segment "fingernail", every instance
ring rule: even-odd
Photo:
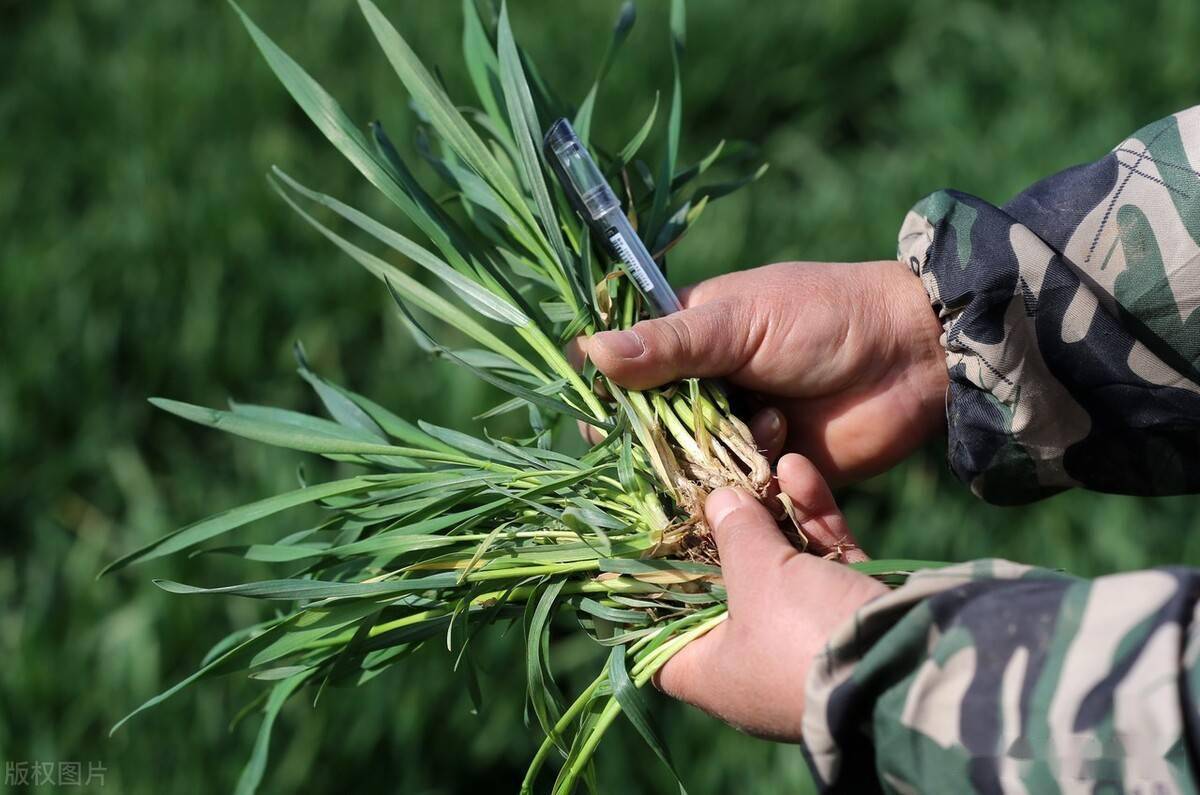
[[[711,528],[719,527],[725,518],[733,511],[753,501],[751,497],[741,489],[728,487],[715,490],[708,496],[705,505],[705,513],[708,523]]]
[[[752,422],[752,427],[756,432],[760,441],[770,441],[778,437],[783,425],[782,413],[777,408],[767,408],[759,413]]]
[[[606,331],[598,333],[593,337],[593,341],[603,346],[613,354],[621,358],[632,359],[640,357],[645,351],[645,346],[643,340],[636,332],[629,330],[623,331]]]
[[[766,421],[768,429],[773,433],[778,433],[778,432],[782,426],[782,413],[777,409],[772,408],[767,410],[767,417]]]

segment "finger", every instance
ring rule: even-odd
[[[577,420],[577,426],[580,434],[584,440],[593,445],[599,444],[605,438],[605,434],[599,429],[581,420]]]
[[[564,353],[571,367],[578,372],[583,371],[587,356],[586,347],[585,349],[586,340],[582,338],[576,337],[569,341],[564,348]]]
[[[568,342],[564,348],[564,353],[572,368],[578,372],[583,371],[587,356],[585,345],[586,339],[576,337]],[[593,445],[597,444],[604,439],[604,434],[600,429],[586,423],[581,420],[577,420],[577,426],[582,439]]]
[[[788,560],[798,554],[785,537],[767,509],[747,491],[735,488],[721,488],[712,492],[706,501],[705,514],[717,545],[731,616],[736,617],[746,611],[752,615],[759,609],[771,609],[769,602],[770,572],[781,569]]]
[[[578,372],[582,372],[588,356],[587,349],[589,338],[584,336],[572,338],[564,347],[564,353],[570,365]],[[690,307],[703,303],[702,291],[696,289],[706,285],[702,283],[698,285],[689,285],[677,291],[677,295],[683,307]]]
[[[780,410],[773,407],[769,407],[760,411],[752,418],[749,426],[756,443],[763,454],[768,460],[774,462],[782,452],[787,435],[787,427],[786,418]]]
[[[591,337],[587,344],[588,354],[599,369],[620,385],[634,389],[644,389],[688,377],[724,376],[735,372],[745,365],[756,345],[758,336],[736,301],[717,301],[699,305],[664,317],[643,321],[626,330],[600,332]]]
[[[573,369],[583,374],[588,357],[588,345],[589,339],[585,337],[575,337],[565,345],[563,351],[568,362]],[[595,393],[603,399],[610,400],[611,396],[603,379],[596,375],[591,385]],[[585,433],[585,438],[589,438]]]
[[[740,286],[755,285],[760,281],[752,276],[747,276],[748,271],[736,271],[709,278],[693,284],[685,286],[677,290],[677,296],[682,306],[686,308],[692,308],[727,297],[738,290]]]
[[[779,486],[777,477],[772,477],[768,483],[762,501],[777,522],[783,521],[787,518],[787,514],[782,503],[779,498],[781,492]]]
[[[710,632],[691,642],[673,656],[652,678],[653,685],[667,695],[704,709],[710,708],[706,696],[711,695],[714,669],[719,666],[723,639],[727,632],[728,622],[723,622]]]
[[[683,307],[689,307],[703,302],[692,299],[697,295],[696,289],[698,285],[689,285],[676,291],[678,299]]]
[[[863,562],[869,558],[859,547],[825,480],[811,461],[801,455],[793,453],[780,458],[777,467],[777,475],[781,490],[790,497],[797,511],[802,530],[815,548],[817,554],[836,553],[835,558],[844,562]]]

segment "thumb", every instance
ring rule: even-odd
[[[587,353],[598,369],[619,385],[633,389],[645,389],[688,377],[717,377],[732,374],[745,364],[752,348],[749,330],[737,302],[719,301],[703,304],[660,318],[641,321],[627,330],[599,332],[586,342]]]
[[[670,696],[711,712],[715,710],[710,703],[713,699],[713,680],[726,665],[729,624],[726,620],[711,631],[690,642],[669,659],[666,664],[653,675],[652,682],[656,688]]]
[[[721,488],[712,492],[706,501],[705,514],[717,544],[730,612],[733,618],[771,609],[772,589],[784,564],[799,554],[787,539],[768,510],[750,493],[738,488]]]

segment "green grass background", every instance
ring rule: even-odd
[[[124,713],[192,669],[213,640],[263,614],[261,603],[172,597],[151,586],[151,576],[218,585],[257,571],[213,558],[160,561],[96,582],[102,564],[181,523],[292,485],[300,456],[200,430],[152,410],[144,398],[158,394],[213,405],[232,397],[313,411],[318,407],[293,372],[290,346],[301,339],[317,368],[406,415],[464,428],[493,395],[465,377],[420,357],[398,327],[379,286],[305,226],[270,193],[261,175],[276,162],[302,180],[396,221],[396,215],[316,133],[279,87],[224,3],[0,0],[0,443],[0,761],[100,761],[114,792],[230,790],[253,741],[254,719],[229,731],[229,719],[257,691],[244,679],[210,680],[135,720],[109,740],[107,730]],[[1200,29],[1200,5],[1182,0],[1128,7],[1087,2],[988,4],[947,0],[738,3],[692,0],[689,17],[683,161],[690,162],[722,136],[756,142],[773,167],[759,184],[714,206],[671,259],[677,283],[780,259],[854,260],[889,257],[905,209],[930,190],[953,186],[998,202],[1052,171],[1099,156],[1137,126],[1200,100],[1192,54]],[[362,689],[327,692],[320,705],[292,702],[278,724],[264,790],[448,793],[512,787],[537,739],[522,727],[519,641],[511,637],[492,640],[484,654],[486,709],[473,716],[464,685],[436,646]],[[1151,500],[1073,493],[1022,509],[994,509],[973,500],[948,472],[935,445],[890,473],[839,494],[853,525],[876,555],[953,559],[1000,556],[1092,574],[1170,563],[1200,563],[1200,510],[1194,497]],[[249,12],[363,122],[381,117],[397,139],[408,140],[406,97],[350,0],[246,1]],[[805,791],[807,777],[797,749],[756,741],[658,697],[668,740],[692,793]],[[512,2],[517,37],[566,97],[582,98],[607,38],[617,1]],[[637,27],[600,100],[595,136],[616,145],[635,131],[658,89],[670,90],[664,2],[645,0]],[[465,99],[456,2],[385,0],[381,5],[420,52]],[[626,726],[599,756],[605,791],[669,790],[669,782]],[[576,685],[597,663],[587,645],[565,644],[557,657],[565,682]]]

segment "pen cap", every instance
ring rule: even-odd
[[[544,150],[549,158],[553,159],[569,181],[579,202],[588,215],[594,220],[619,207],[619,201],[577,136],[569,122],[564,118],[557,121],[550,127],[544,139]]]

